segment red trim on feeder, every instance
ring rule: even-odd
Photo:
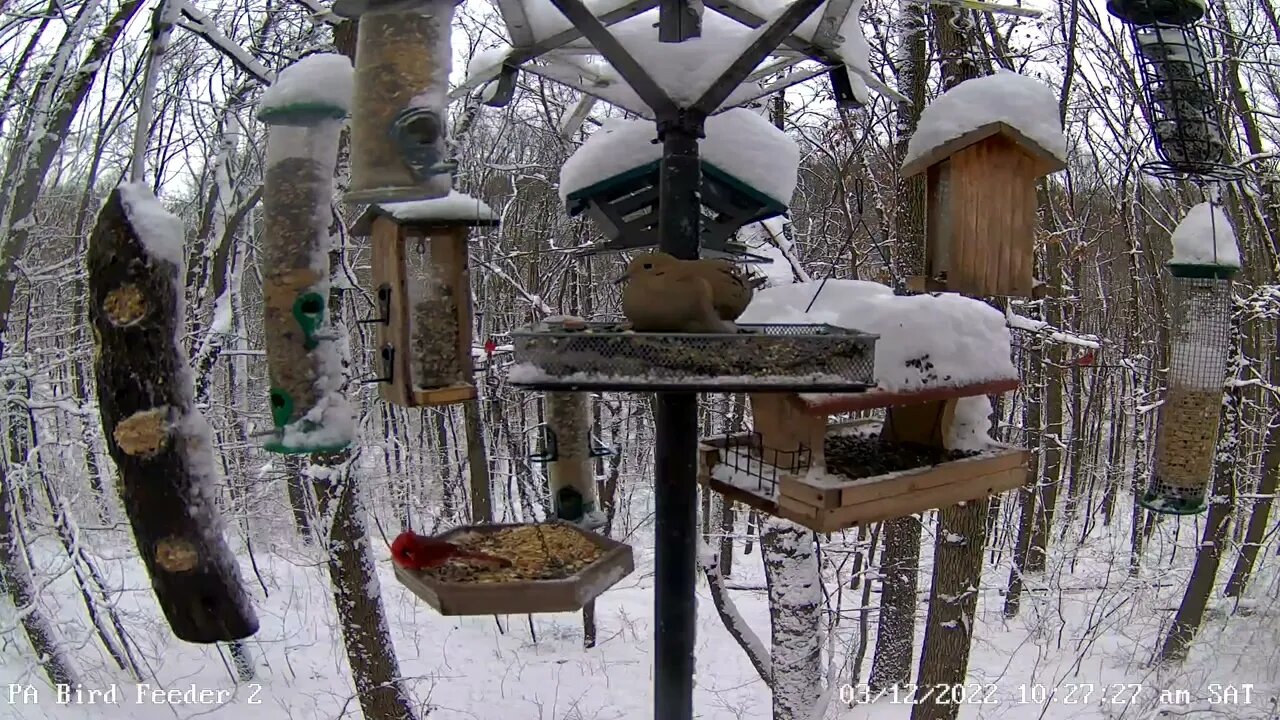
[[[894,407],[959,398],[1003,393],[1019,388],[1020,382],[1017,378],[955,386],[944,386],[915,391],[892,392],[873,389],[863,393],[834,395],[820,400],[810,400],[800,396],[807,415],[829,415],[855,411]]]

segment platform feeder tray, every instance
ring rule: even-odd
[[[544,523],[504,524],[462,526],[443,534],[441,538],[481,552],[509,559],[514,562],[511,568],[497,568],[478,562],[454,561],[439,568],[419,572],[395,566],[395,578],[443,616],[575,612],[635,570],[633,552],[630,546],[562,521]]]
[[[860,392],[873,385],[875,335],[824,325],[739,325],[739,333],[646,333],[630,331],[625,323],[589,322],[572,329],[546,322],[532,330],[512,332],[517,364],[510,370],[509,381],[520,388],[541,389],[647,391],[674,390],[725,392],[760,390],[803,390],[809,392]]]

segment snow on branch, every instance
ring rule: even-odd
[[[1094,335],[1073,333],[1056,329],[1051,326],[1046,322],[1031,319],[1014,313],[1011,309],[1006,309],[1006,316],[1007,323],[1009,328],[1041,335],[1053,342],[1074,345],[1091,349],[1100,349],[1102,345],[1102,339]]]
[[[747,655],[749,660],[766,684],[772,685],[772,669],[771,654],[759,637],[749,626],[728,594],[724,579],[719,568],[719,553],[708,543],[703,540],[700,544],[699,562],[707,580],[714,605],[726,629]]]

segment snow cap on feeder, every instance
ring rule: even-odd
[[[258,107],[258,118],[265,123],[275,126],[287,126],[294,125],[309,126],[332,120],[342,120],[349,115],[353,91],[353,68],[347,56],[331,53],[320,53],[301,58],[280,72],[275,82],[264,91]]]
[[[467,242],[470,228],[496,226],[499,220],[486,203],[453,190],[444,198],[373,205],[353,224],[352,233],[373,239],[373,279],[377,304],[376,317],[362,322],[376,324],[379,372],[377,380],[383,400],[408,407],[433,406],[466,401],[475,397],[472,354],[472,310]]]
[[[333,452],[347,447],[355,438],[354,410],[342,393],[343,365],[326,306],[329,293],[329,235],[334,175],[343,120],[351,101],[353,71],[349,59],[333,53],[306,56],[285,69],[263,95],[259,118],[270,124],[263,201],[263,323],[269,375],[271,411],[274,429],[264,447],[271,452],[290,453]]]
[[[452,64],[451,29],[455,0],[420,0],[416,2],[364,2],[360,7],[355,69],[355,83],[351,143],[351,182],[344,201],[351,203],[407,201],[447,197],[450,191],[455,164],[446,160],[446,114],[448,79]]]
[[[1032,292],[1037,179],[1066,168],[1066,141],[1058,114],[1058,102],[1052,91],[1038,80],[1003,70],[992,75],[965,81],[938,97],[923,110],[917,130],[910,140],[901,173],[906,178],[926,172],[927,237],[925,277],[920,282],[926,289],[940,289],[978,296],[1030,296]]]
[[[702,178],[700,198],[703,208],[701,245],[707,257],[729,257],[759,261],[768,260],[745,254],[745,247],[733,241],[734,233],[744,225],[785,214],[796,188],[800,151],[793,140],[762,117],[748,109],[736,108],[706,119],[705,137],[700,144]],[[646,120],[608,120],[562,166],[558,191],[570,217],[586,212],[610,241],[585,251],[589,253],[632,250],[657,246],[659,168],[663,150],[653,123]]]
[[[1240,268],[1239,250],[1226,213],[1208,201],[1193,207],[1172,235],[1173,254],[1168,266],[1171,277],[1169,288],[1171,326],[1168,389],[1159,414],[1153,475],[1140,503],[1152,511],[1173,514],[1191,514],[1203,511],[1205,494],[1212,476],[1229,347],[1232,279]]]

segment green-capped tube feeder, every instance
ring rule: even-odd
[[[423,0],[416,2],[348,2],[335,5],[335,13],[359,16],[351,145],[351,178],[344,200],[351,203],[368,203],[419,200],[447,197],[451,188],[454,164],[446,159],[447,90],[452,61],[451,29],[455,0]]]
[[[317,54],[302,59],[282,71],[276,82],[263,95],[258,118],[270,125],[263,196],[264,229],[262,242],[264,327],[273,429],[265,446],[270,451],[284,453],[333,452],[347,447],[355,437],[354,412],[342,393],[343,371],[335,330],[330,327],[327,304],[329,292],[329,241],[332,218],[333,183],[340,135],[351,97],[352,69],[349,59],[337,54]]]
[[[1241,267],[1239,253],[1229,221],[1223,210],[1207,202],[1193,207],[1172,236],[1174,255],[1168,265],[1171,335],[1167,392],[1159,412],[1153,475],[1140,503],[1151,511],[1170,514],[1195,514],[1205,509],[1205,495],[1213,474],[1229,348],[1232,280]]]
[[[546,421],[537,449],[529,458],[546,466],[554,518],[575,524],[586,529],[594,529],[604,525],[607,518],[600,507],[595,479],[591,464],[594,459],[611,453],[592,441],[588,408],[588,394],[580,392],[548,392],[545,397]]]

